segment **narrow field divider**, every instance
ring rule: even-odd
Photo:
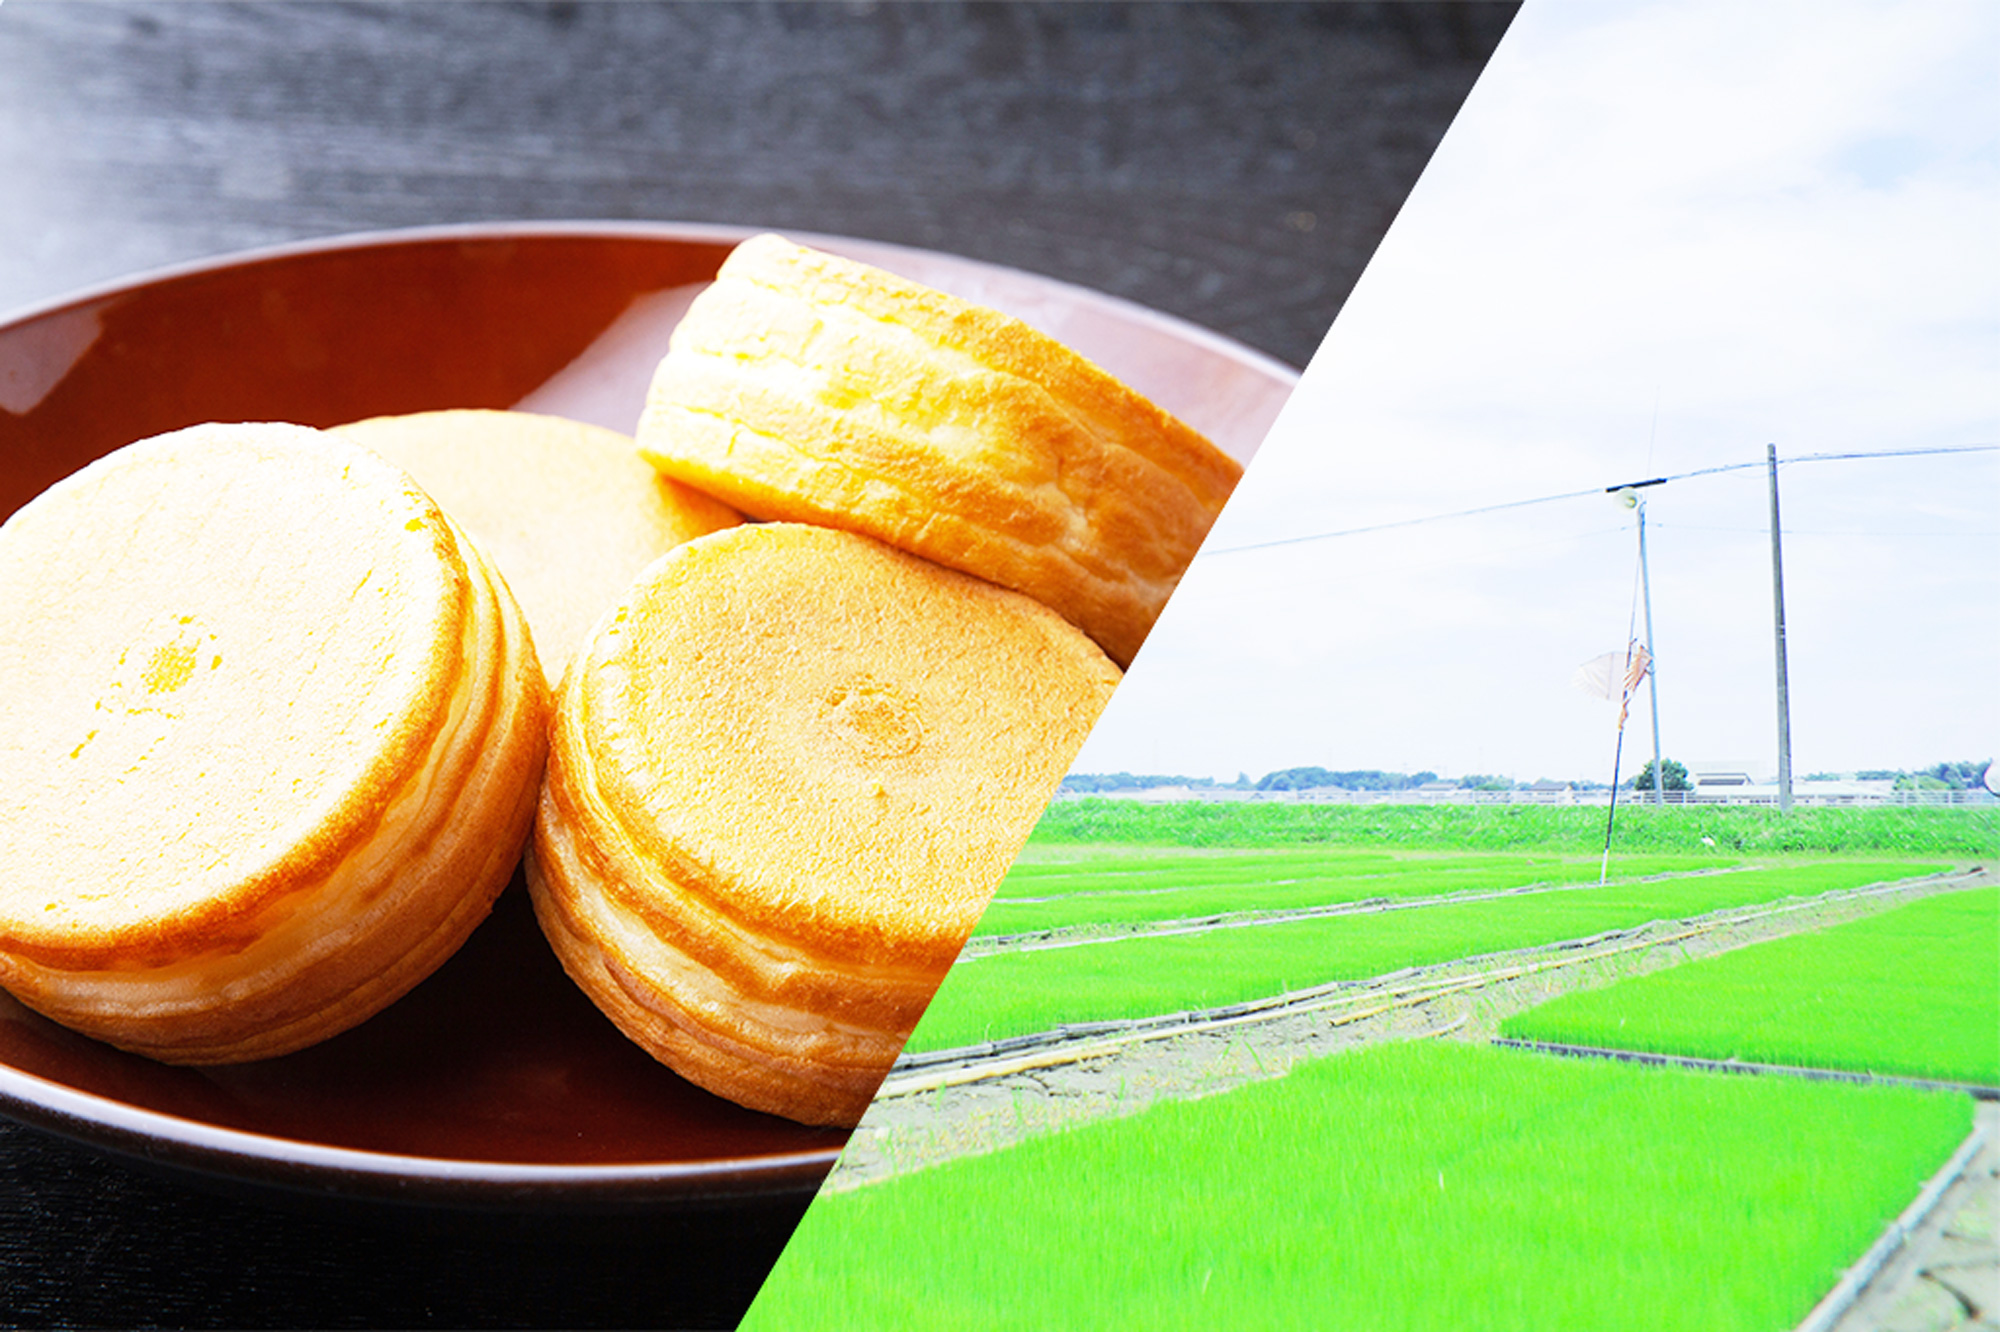
[[[1643,1051],[1496,1037],[1490,1043],[1496,1046],[1564,1057],[1594,1058],[1712,1072],[1743,1074],[1765,1074],[1867,1085],[1885,1085],[1968,1094],[1983,1100],[2000,1101],[2000,1086],[1815,1067],[1700,1058]]]

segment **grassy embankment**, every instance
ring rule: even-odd
[[[1873,917],[1753,946],[1592,991],[1564,996],[1503,1022],[1502,1035],[1518,1038],[1710,1058],[1907,1075],[2000,1087],[2000,889],[1983,888],[1925,899]]]
[[[1759,870],[1557,891],[1465,903],[1442,903],[1385,912],[1272,922],[1189,934],[1141,935],[1058,949],[1007,952],[962,960],[952,969],[908,1044],[912,1051],[947,1049],[1051,1029],[1063,1023],[1135,1018],[1243,1002],[1338,980],[1370,978],[1408,967],[1592,936],[1605,931],[1931,872],[1940,866],[1913,862],[1840,860]]]
[[[1318,848],[1271,851],[1098,848],[1070,848],[1060,861],[1043,854],[1016,864],[998,890],[975,933],[990,936],[1089,924],[1114,924],[1194,918],[1232,912],[1295,909],[1381,898],[1397,900],[1469,892],[1490,892],[1531,885],[1595,884],[1599,877],[1599,858],[1557,853],[1408,851]],[[1656,855],[1620,858],[1616,879],[1728,867],[1742,857]]]
[[[1606,811],[1587,807],[1439,805],[1323,805],[1270,802],[1238,803],[1177,802],[1151,805],[1129,800],[1061,800],[1051,805],[1032,836],[1030,848],[1079,843],[1142,846],[1271,848],[1314,845],[1499,850],[1526,848],[1591,854],[1602,849]],[[1811,807],[1780,814],[1773,808],[1717,805],[1668,806],[1620,805],[1613,844],[1613,869],[1626,852],[1701,854],[1707,837],[1717,852],[1754,853],[1883,854],[1974,859],[2000,855],[2000,810],[1993,807]]]
[[[1758,1332],[1793,1327],[1959,1143],[1971,1124],[1968,1098],[1910,1091],[1694,1074],[1429,1043],[1382,1047],[1301,1066],[1286,1077],[1209,1099],[1174,1103],[816,1201],[752,1309],[746,1329],[1009,1327],[1411,1329],[1454,1327],[1543,1332],[1620,1327]]]

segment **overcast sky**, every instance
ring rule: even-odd
[[[1765,444],[1787,457],[2000,444],[2000,7],[1989,3],[1607,4],[1527,2],[1073,770],[1231,777],[1299,765],[1608,780],[1617,707],[1572,688],[1576,665],[1623,646],[1637,606],[1635,514],[1598,494],[1483,515],[1247,550],[1241,547],[1737,464],[1759,465],[1645,491],[1663,748],[1685,762],[1740,758],[1775,773],[1776,731]],[[2000,751],[2000,452],[1796,463],[1780,467],[1795,773],[1925,765]],[[1643,694],[1628,725],[1626,775],[1652,749]]]

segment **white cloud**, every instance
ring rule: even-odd
[[[1353,296],[1213,538],[1212,550],[1700,469],[1822,452],[2000,442],[2000,80],[2000,9],[1989,5],[1572,5],[1529,2]],[[1610,758],[1609,710],[1566,688],[1575,663],[1623,644],[1635,571],[1630,516],[1594,495],[1557,504],[1199,560],[1077,768],[1234,774],[1302,763],[1600,777]],[[1783,478],[1797,770],[1987,757],[2000,743],[1993,679],[2000,678],[2000,454],[1787,465]],[[1648,492],[1666,750],[1685,758],[1769,753],[1776,742],[1764,475],[1756,468]]]

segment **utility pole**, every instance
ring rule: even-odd
[[[1655,656],[1650,593],[1650,581],[1645,531],[1645,503],[1639,491],[1666,483],[1667,478],[1659,477],[1605,488],[1606,492],[1637,512],[1638,542],[1645,616],[1645,648],[1649,658],[1648,673],[1653,745],[1652,781],[1656,805],[1664,805],[1663,761],[1660,735]]]
[[[1647,556],[1645,518],[1645,502],[1642,497],[1637,504],[1638,541],[1643,593],[1646,636],[1645,646],[1649,657],[1648,684],[1653,746],[1652,782],[1656,806],[1664,806],[1663,765],[1657,691],[1657,654],[1655,646],[1650,595],[1650,580]]]
[[[1792,806],[1792,779],[1786,636],[1784,613],[1777,462],[1775,444],[1767,444],[1770,512],[1770,532],[1773,579],[1778,738],[1778,778],[1780,811],[1788,813]]]

